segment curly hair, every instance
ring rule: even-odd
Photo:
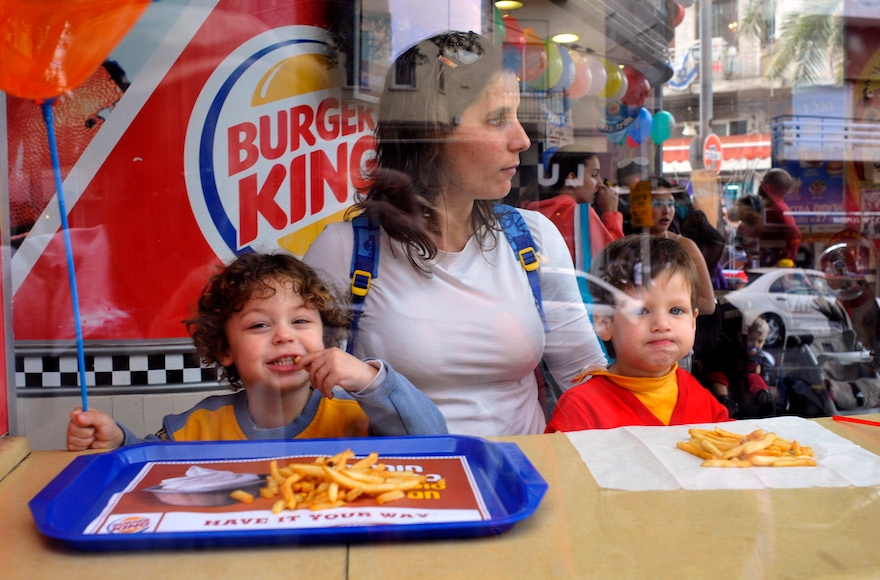
[[[307,307],[313,308],[319,313],[323,326],[325,346],[339,346],[349,335],[350,314],[343,301],[321,280],[316,271],[292,255],[284,253],[247,253],[240,256],[228,265],[219,267],[208,282],[197,303],[197,315],[184,321],[200,357],[206,365],[220,366],[220,360],[230,349],[225,323],[236,313],[242,310],[247,301],[253,298],[263,299],[271,297],[275,292],[273,284],[290,285],[293,291],[301,297]],[[220,379],[229,383],[233,391],[243,387],[235,363],[221,367]]]

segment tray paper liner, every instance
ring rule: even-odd
[[[113,494],[100,513],[84,530],[84,535],[115,534],[182,533],[275,530],[303,530],[343,526],[392,525],[453,523],[490,520],[490,515],[472,472],[468,457],[464,455],[400,457],[387,454],[382,457],[383,463],[392,464],[401,471],[406,465],[430,476],[424,492],[411,492],[402,500],[380,506],[371,498],[365,496],[342,507],[316,511],[306,509],[286,510],[274,515],[270,510],[275,500],[264,500],[258,496],[251,505],[230,500],[217,505],[182,504],[170,505],[163,503],[151,494],[164,481],[178,479],[194,467],[241,474],[268,472],[268,459],[161,461],[146,462],[122,492]],[[303,459],[297,456],[279,458],[281,466]],[[310,464],[314,457],[308,456],[306,462]],[[222,490],[221,495],[226,496],[230,490]]]
[[[637,491],[686,489],[690,490],[837,487],[880,485],[880,457],[833,433],[816,422],[798,417],[777,418],[663,427],[624,427],[615,429],[568,432],[567,436],[601,488]],[[818,466],[778,468],[766,467],[742,468],[708,468],[699,466],[703,460],[675,447],[677,442],[690,440],[688,429],[693,428],[713,429],[717,425],[731,432],[746,434],[760,428],[784,438],[813,448]]]

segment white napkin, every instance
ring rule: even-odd
[[[164,490],[177,490],[185,492],[203,492],[228,488],[255,482],[260,479],[259,475],[247,473],[237,473],[230,471],[209,469],[194,465],[185,472],[185,477],[177,477],[162,480],[159,487]]]
[[[566,433],[601,488],[635,491],[689,489],[697,490],[869,486],[880,485],[880,457],[829,431],[816,422],[798,417],[777,417],[779,418],[664,427],[625,427],[607,430],[591,430]],[[766,467],[742,468],[706,468],[699,466],[703,460],[675,447],[677,442],[689,440],[688,429],[693,428],[713,429],[717,425],[731,432],[746,434],[759,428],[813,449],[818,466],[778,468]]]

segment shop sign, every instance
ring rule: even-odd
[[[723,150],[721,141],[717,134],[712,133],[707,136],[703,144],[703,165],[704,169],[714,171],[716,174],[720,174],[723,157]]]

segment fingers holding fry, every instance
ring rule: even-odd
[[[815,454],[811,447],[801,445],[796,441],[789,441],[763,429],[757,429],[747,434],[739,434],[728,431],[716,426],[713,430],[689,429],[690,441],[678,441],[676,447],[704,460],[700,466],[707,467],[781,467],[816,466]]]

